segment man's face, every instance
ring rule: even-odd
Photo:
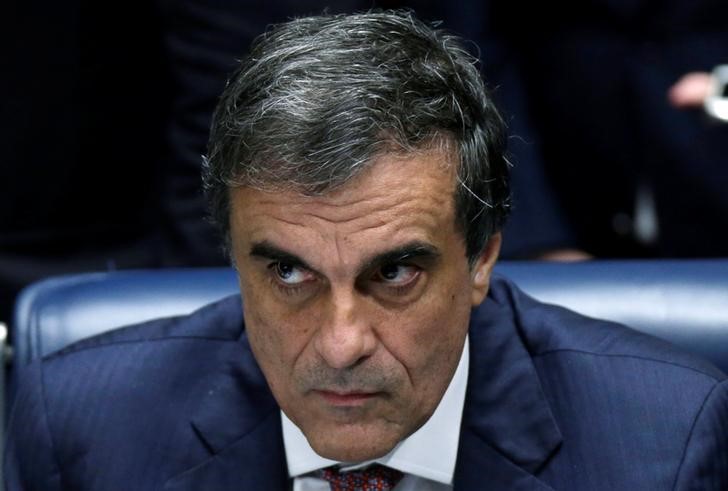
[[[462,353],[471,307],[481,302],[487,291],[489,275],[498,250],[499,237],[495,237],[472,271],[468,266],[462,234],[457,231],[454,210],[455,172],[453,158],[438,149],[405,157],[388,154],[376,158],[370,167],[351,182],[324,197],[307,197],[295,192],[270,193],[241,187],[232,191],[231,233],[234,257],[239,271],[247,333],[255,356],[282,410],[303,431],[315,451],[324,457],[342,461],[361,461],[384,455],[428,420],[447,388]]]

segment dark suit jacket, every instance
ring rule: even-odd
[[[470,331],[471,363],[454,484],[456,490],[609,490],[728,489],[728,384],[720,371],[657,340],[625,328],[534,301],[505,280],[495,277],[487,300],[473,312]],[[84,341],[27,368],[11,422],[6,458],[7,483],[9,491],[160,490],[214,491],[237,490],[283,490],[291,485],[286,473],[279,409],[252,355],[243,326],[240,300],[233,296],[185,317],[153,321]]]

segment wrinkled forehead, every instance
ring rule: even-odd
[[[240,187],[231,191],[231,229],[234,248],[239,255],[256,243],[266,243],[307,255],[325,257],[335,255],[351,258],[355,255],[373,253],[380,249],[395,248],[406,243],[418,242],[431,244],[436,247],[448,239],[448,235],[456,234],[454,189],[456,185],[455,167],[444,152],[436,150],[407,155],[386,154],[379,157],[366,169],[345,184],[330,192],[318,195],[309,195],[293,190],[259,190],[248,187]]]

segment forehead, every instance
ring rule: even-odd
[[[238,249],[240,245],[266,241],[307,256],[332,254],[342,260],[357,253],[375,252],[385,246],[395,247],[400,243],[414,240],[437,244],[455,232],[454,198],[456,165],[451,155],[444,150],[434,149],[410,154],[384,154],[373,160],[367,168],[349,182],[330,193],[320,196],[305,196],[295,191],[267,192],[244,187],[231,191],[231,230],[234,249]]]

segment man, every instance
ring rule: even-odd
[[[215,115],[205,173],[208,195],[239,274],[242,298],[228,298],[188,316],[132,326],[78,344],[27,368],[11,424],[6,461],[9,490],[262,490],[389,489],[403,490],[620,489],[724,489],[728,482],[728,392],[725,376],[713,367],[633,331],[535,302],[502,278],[490,278],[509,201],[502,121],[487,95],[474,63],[457,39],[420,22],[409,13],[378,13],[298,19],[274,28],[260,38],[227,87]]]

